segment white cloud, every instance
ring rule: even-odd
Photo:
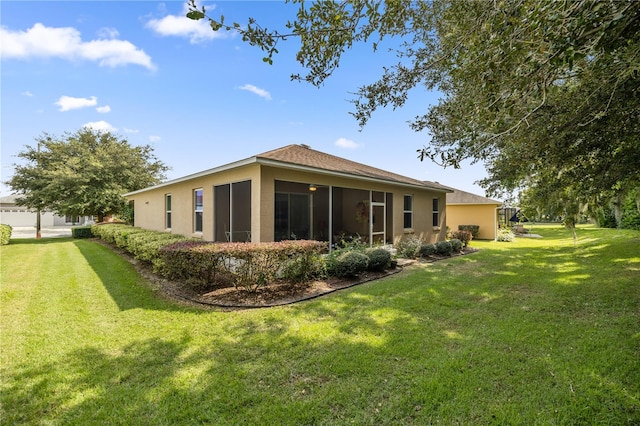
[[[190,19],[185,16],[188,10],[186,3],[182,14],[176,15],[168,15],[159,19],[152,19],[147,22],[145,26],[160,35],[165,36],[174,36],[188,38],[192,44],[218,39],[222,39],[235,36],[235,31],[228,32],[225,30],[213,31],[207,19],[195,20]]]
[[[150,136],[149,137],[149,141],[152,142],[158,142],[162,139],[161,138],[160,136],[152,135]]]
[[[109,123],[105,121],[98,121],[96,122],[92,122],[86,123],[82,126],[84,127],[92,129],[96,131],[109,132],[114,132],[118,130]]]
[[[60,106],[59,111],[66,111],[88,107],[95,106],[97,105],[97,99],[95,96],[91,96],[91,98],[76,98],[68,96],[61,96],[59,100],[53,104]]]
[[[0,38],[2,42],[1,56],[5,58],[20,59],[43,58],[60,58],[68,60],[88,60],[96,62],[101,66],[113,67],[131,64],[139,65],[152,70],[156,68],[149,55],[128,41],[113,39],[101,39],[89,41],[83,41],[79,31],[71,27],[47,27],[40,23],[36,23],[33,27],[25,31],[11,31],[4,27],[0,28]],[[109,30],[106,35],[113,36],[115,30]]]
[[[138,131],[140,130],[136,129],[125,128],[123,129],[125,133],[127,133],[136,134],[140,132]]]
[[[109,27],[104,27],[100,29],[99,29],[97,33],[100,38],[105,39],[116,39],[119,35],[119,33],[117,29]]]
[[[32,97],[34,96],[31,92],[27,90],[27,91],[22,92],[21,95],[28,97]]]
[[[250,84],[246,84],[237,88],[241,90],[243,90],[251,92],[257,95],[262,97],[267,100],[271,100],[271,96],[269,92],[263,89],[262,89]]]
[[[340,138],[335,141],[335,145],[341,148],[350,149],[356,149],[360,147],[360,145],[353,141],[345,138]]]
[[[96,108],[96,111],[100,113],[107,113],[111,111],[111,110],[110,106],[106,105],[105,106],[101,106]]]

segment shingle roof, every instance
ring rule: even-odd
[[[284,163],[294,166],[302,166],[314,169],[327,171],[354,176],[355,177],[362,177],[410,185],[425,186],[429,188],[449,192],[449,188],[434,182],[426,181],[422,181],[390,172],[326,153],[314,150],[305,145],[297,145],[293,144],[260,154],[256,155],[257,160],[264,159]]]
[[[446,204],[481,204],[502,205],[502,202],[478,195],[460,190],[454,188],[450,188],[454,191],[446,194]]]
[[[451,192],[453,189],[435,182],[418,180],[359,163],[339,157],[314,150],[305,145],[297,145],[293,144],[259,154],[255,156],[175,179],[151,187],[123,194],[127,196],[185,181],[255,163],[280,167],[289,167],[295,169],[304,169],[318,173],[325,173],[363,179],[369,179],[397,184],[421,187],[443,192]]]

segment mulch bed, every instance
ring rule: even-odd
[[[168,280],[154,273],[149,265],[136,259],[127,252],[115,246],[106,243],[98,238],[94,240],[99,243],[110,248],[132,264],[140,274],[152,284],[153,290],[167,298],[192,306],[219,308],[227,310],[259,308],[287,305],[312,299],[340,290],[396,274],[402,271],[402,267],[382,272],[368,272],[354,279],[342,279],[334,278],[302,283],[271,283],[252,292],[228,286],[213,288],[200,292],[185,284]],[[428,259],[421,259],[413,263],[429,263],[451,257],[433,257]],[[459,256],[475,252],[478,250],[468,247],[463,252],[453,256]]]

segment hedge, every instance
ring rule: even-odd
[[[10,239],[12,232],[12,227],[9,225],[4,224],[0,224],[0,245],[5,245],[9,244]]]
[[[316,241],[296,240],[267,243],[215,243],[199,241],[181,241],[159,248],[159,254],[162,264],[160,272],[169,279],[182,280],[196,286],[202,287],[214,282],[229,282],[235,287],[252,292],[265,285],[279,279],[290,278],[292,268],[297,269],[297,276],[306,275],[308,271],[318,271],[319,254],[326,249],[326,243]]]
[[[72,237],[77,239],[86,238],[92,238],[93,236],[91,228],[91,226],[81,226],[77,227],[72,227],[71,229]]]

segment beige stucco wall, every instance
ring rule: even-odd
[[[449,204],[447,207],[447,226],[453,231],[457,230],[459,225],[480,225],[478,239],[495,239],[497,230],[497,218],[496,209],[500,205],[484,204]]]
[[[444,239],[446,235],[445,193],[419,188],[408,188],[396,185],[365,181],[299,170],[285,169],[255,164],[251,164],[210,175],[187,180],[129,196],[127,200],[134,201],[135,217],[135,226],[166,232],[164,202],[166,193],[172,194],[172,228],[169,232],[199,237],[209,241],[213,241],[213,186],[223,184],[251,180],[251,229],[253,241],[274,241],[275,180],[287,181],[324,186],[333,186],[354,189],[381,191],[393,194],[393,225],[390,231],[395,239],[411,234],[415,234],[426,240],[433,242]],[[193,234],[193,222],[194,212],[193,191],[198,188],[203,188],[203,233]],[[413,195],[414,201],[414,228],[409,230],[403,229],[403,197],[408,194]],[[432,224],[432,198],[439,198],[440,216],[441,226],[434,228]]]
[[[217,185],[252,180],[252,201],[251,212],[252,232],[259,232],[259,193],[254,189],[259,187],[260,179],[259,167],[256,163],[226,171],[176,183],[126,197],[130,201],[134,201],[134,208],[135,214],[134,225],[140,227],[153,230],[169,232],[165,227],[165,194],[172,194],[172,226],[170,232],[200,238],[209,241],[213,241],[213,187]],[[193,233],[194,219],[194,190],[203,188],[203,233]]]

